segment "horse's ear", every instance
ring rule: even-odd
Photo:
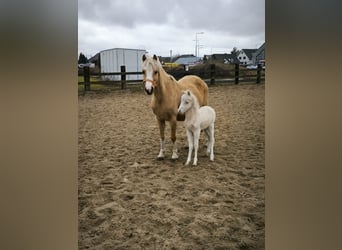
[[[191,95],[189,90],[188,89],[187,94],[190,96]]]
[[[154,60],[158,61],[158,57],[154,54],[153,57]]]
[[[145,61],[147,58],[145,54],[142,56],[142,61]]]

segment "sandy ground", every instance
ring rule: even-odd
[[[167,148],[166,160],[161,161],[155,160],[159,150],[159,130],[150,106],[150,98],[141,91],[115,91],[107,93],[89,93],[79,96],[79,249],[264,249],[265,225],[265,200],[264,137],[265,133],[264,85],[241,85],[217,86],[209,88],[209,104],[215,109],[217,116],[215,127],[215,161],[211,163],[205,153],[204,145],[204,134],[200,134],[199,165],[195,167],[184,165],[187,155],[187,140],[182,121],[178,126],[177,134],[180,159],[174,162],[171,159],[170,126],[166,126]]]

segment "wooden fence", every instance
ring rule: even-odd
[[[241,82],[254,82],[258,84],[265,80],[265,71],[260,64],[257,67],[257,69],[252,69],[240,68],[239,64],[235,64],[234,70],[226,70],[225,72],[229,73],[233,73],[234,77],[228,78],[217,78],[217,72],[215,64],[211,64],[209,72],[210,78],[206,80],[207,84],[213,85],[220,82],[227,83],[233,83],[238,84]],[[79,82],[79,84],[84,84],[84,91],[91,91],[91,76],[101,77],[102,76],[111,76],[120,75],[120,81],[110,81],[98,82],[102,84],[115,83],[121,83],[121,89],[126,89],[128,82],[142,82],[142,80],[126,80],[126,75],[142,75],[142,72],[126,72],[126,66],[121,66],[120,72],[102,73],[91,73],[89,67],[83,67],[83,75],[82,73],[79,75],[83,76],[84,82]],[[189,74],[185,70],[182,74],[182,76]],[[247,75],[246,72],[250,72]],[[250,74],[255,73],[257,74]]]

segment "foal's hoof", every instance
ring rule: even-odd
[[[177,154],[174,153],[171,158],[171,160],[175,161],[176,160],[179,158]]]

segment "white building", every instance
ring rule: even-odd
[[[104,50],[99,52],[100,70],[101,73],[105,73],[120,72],[121,70],[121,66],[124,65],[126,66],[126,72],[141,72],[142,66],[142,55],[146,54],[146,50],[138,49],[116,48],[112,48],[114,49],[110,49]],[[140,75],[126,75],[126,80],[143,80],[141,73]],[[103,76],[104,79],[113,80],[120,80],[122,76],[118,75],[112,76]]]
[[[253,53],[254,53],[258,50],[256,49],[243,49],[238,53],[237,57],[240,62],[241,65],[249,65],[253,64]]]

